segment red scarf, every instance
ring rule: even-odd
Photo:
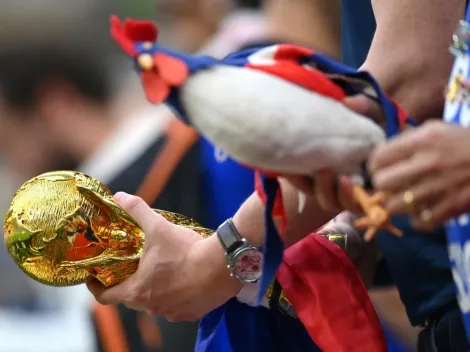
[[[315,343],[325,352],[384,352],[388,350],[378,317],[370,300],[366,289],[359,274],[345,252],[334,243],[321,236],[313,233],[285,251],[284,258],[276,277],[290,302],[294,307],[299,318]],[[286,219],[281,193],[278,193],[272,216],[281,218],[284,227]],[[256,190],[261,199],[265,202],[265,194],[258,174],[256,180]]]

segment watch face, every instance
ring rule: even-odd
[[[262,253],[256,248],[247,248],[237,253],[234,259],[233,274],[243,281],[250,282],[256,281],[260,278],[261,274],[262,264]]]

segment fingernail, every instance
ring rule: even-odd
[[[114,200],[118,202],[122,200],[126,197],[127,197],[127,193],[123,192],[119,192],[114,195]]]

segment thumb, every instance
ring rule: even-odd
[[[380,124],[385,123],[385,117],[384,113],[379,104],[372,99],[362,94],[347,97],[342,101],[346,106],[355,112],[362,115],[370,118]]]
[[[135,196],[122,192],[115,193],[114,199],[117,204],[133,218],[146,234],[160,233],[163,232],[163,228],[166,224],[166,220],[149,207],[145,201],[139,197]]]

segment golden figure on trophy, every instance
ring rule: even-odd
[[[130,216],[114,203],[111,191],[97,180],[78,172],[67,171],[45,173],[28,181],[16,192],[5,219],[4,232],[7,249],[19,267],[27,274],[36,280],[48,285],[57,286],[69,286],[82,283],[93,276],[106,286],[111,286],[122,281],[136,270],[143,250],[145,237],[139,226]],[[190,228],[206,237],[211,235],[214,231],[202,227],[192,220],[181,215],[160,210],[155,210],[171,222]]]

